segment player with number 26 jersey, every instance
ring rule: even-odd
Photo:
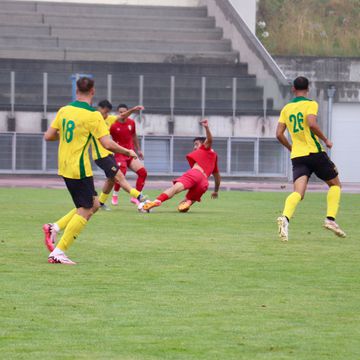
[[[346,237],[345,233],[335,221],[336,216],[338,212],[341,194],[341,185],[336,167],[329,157],[320,143],[320,139],[325,144],[327,148],[331,149],[333,145],[332,141],[325,136],[317,122],[318,108],[318,102],[308,99],[309,89],[309,80],[305,77],[299,76],[293,81],[292,91],[295,97],[282,109],[276,131],[276,136],[280,143],[291,152],[291,157],[294,187],[294,191],[286,198],[282,216],[277,218],[278,228],[278,234],[282,241],[288,241],[288,230],[290,221],[298,204],[304,197],[310,177],[314,173],[317,177],[325,182],[329,187],[327,198],[327,211],[324,223],[324,228],[328,229],[340,237]],[[291,138],[291,144],[285,134],[287,128]]]
[[[291,136],[292,144],[291,159],[298,157],[306,156],[312,153],[316,153],[324,151],[317,136],[312,132],[308,124],[307,119],[308,115],[313,115],[317,116],[318,112],[318,102],[300,96],[295,98],[283,108],[280,115],[279,122],[285,124]]]

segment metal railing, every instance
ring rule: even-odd
[[[242,177],[287,177],[288,169],[288,156],[283,147],[273,138],[240,138],[230,137],[228,138],[214,138],[213,147],[219,157],[219,170],[223,176]],[[57,170],[57,156],[58,142],[45,142],[41,133],[32,134],[8,132],[2,132],[0,136],[0,173],[5,174],[55,174]],[[188,165],[185,155],[193,149],[193,137],[165,136],[144,136],[140,138],[145,157],[145,165],[150,175],[176,175],[188,170]],[[93,168],[96,174],[102,174],[95,164]]]
[[[173,121],[175,114],[187,114],[202,115],[221,114],[234,117],[240,114],[253,114],[265,116],[277,113],[279,109],[274,109],[273,104],[277,102],[274,98],[265,98],[263,87],[257,85],[265,82],[260,79],[245,75],[237,77],[227,76],[178,75],[156,74],[147,74],[143,75],[119,73],[114,74],[94,73],[90,75],[95,79],[96,89],[94,104],[106,98],[116,103],[126,103],[130,105],[143,104],[148,112],[169,114]],[[37,71],[12,71],[0,69],[0,109],[9,111],[9,117],[13,118],[16,111],[38,111],[46,118],[49,111],[53,112],[65,104],[71,101],[74,93],[74,80],[78,74],[59,72],[50,73]]]

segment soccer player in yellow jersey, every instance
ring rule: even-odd
[[[346,237],[345,233],[335,221],[339,206],[341,194],[341,185],[336,167],[330,159],[320,143],[319,138],[329,149],[334,145],[322,132],[317,122],[318,105],[316,101],[311,100],[307,98],[309,91],[309,82],[307,78],[301,76],[294,79],[292,90],[295,96],[293,100],[284,107],[281,112],[276,132],[277,140],[291,152],[291,158],[293,169],[293,173],[294,191],[287,197],[282,215],[277,219],[280,238],[284,241],[288,241],[288,226],[298,204],[304,197],[309,178],[313,172],[329,186],[327,197],[327,212],[324,224],[325,228],[333,232],[340,237]],[[291,145],[284,134],[286,129],[290,135],[292,144]]]
[[[114,157],[113,153],[105,149],[101,144],[99,140],[92,136],[91,144],[92,150],[92,156],[97,166],[103,170],[107,178],[103,186],[102,191],[99,197],[100,207],[104,210],[110,210],[105,204],[111,191],[115,184],[115,180],[123,187],[125,191],[129,193],[131,197],[136,199],[139,201],[143,201],[144,197],[141,192],[131,186],[127,181],[124,175],[120,169]],[[112,104],[107,100],[101,100],[98,105],[98,110],[102,115],[108,129],[116,121],[122,116],[128,116],[135,111],[139,111],[145,109],[141,106],[138,106],[131,109],[125,114],[116,116],[109,114],[112,109]]]
[[[122,147],[115,143],[111,138],[102,116],[99,112],[90,105],[95,93],[94,81],[86,76],[77,80],[76,100],[58,111],[55,119],[44,135],[45,140],[50,141],[59,140],[58,159],[58,174],[62,176],[69,191],[76,207],[56,222],[58,230],[64,230],[63,236],[53,250],[51,235],[51,224],[45,224],[43,228],[46,244],[51,252],[48,258],[48,263],[76,264],[66,256],[65,252],[81,232],[87,222],[99,207],[99,202],[96,196],[88,150],[92,137],[98,138],[103,147],[112,152],[123,153],[136,158],[135,152]]]

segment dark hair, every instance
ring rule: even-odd
[[[193,140],[193,142],[197,141],[201,141],[199,142],[204,143],[206,141],[206,137],[195,137]]]
[[[119,104],[117,108],[118,111],[120,108],[126,108],[128,111],[128,106],[125,104]]]
[[[306,77],[300,76],[294,80],[293,85],[296,91],[297,90],[308,90],[309,86],[309,81]]]
[[[98,107],[110,109],[108,110],[112,110],[113,107],[111,103],[107,100],[103,100],[98,103]]]
[[[76,83],[78,91],[82,93],[88,93],[94,86],[94,80],[88,77],[82,77],[78,79]]]

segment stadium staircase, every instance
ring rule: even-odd
[[[10,101],[8,71],[16,71],[16,110],[41,111],[43,88],[43,72],[48,72],[49,79],[48,110],[55,110],[71,98],[70,75],[76,73],[92,73],[96,80],[98,99],[106,97],[107,74],[112,74],[112,91],[114,100],[134,104],[139,102],[139,75],[144,75],[144,104],[148,112],[168,113],[170,98],[170,76],[175,76],[175,113],[198,114],[201,107],[201,78],[206,76],[206,113],[232,115],[232,78],[237,77],[237,102],[238,114],[261,114],[263,110],[263,88],[258,86],[255,75],[249,75],[247,64],[239,63],[239,54],[232,50],[232,43],[223,37],[223,31],[216,26],[214,18],[208,16],[206,7],[172,7],[80,4],[21,1],[5,1],[0,2],[0,110],[8,110]],[[268,113],[275,112],[271,99],[266,104]]]

